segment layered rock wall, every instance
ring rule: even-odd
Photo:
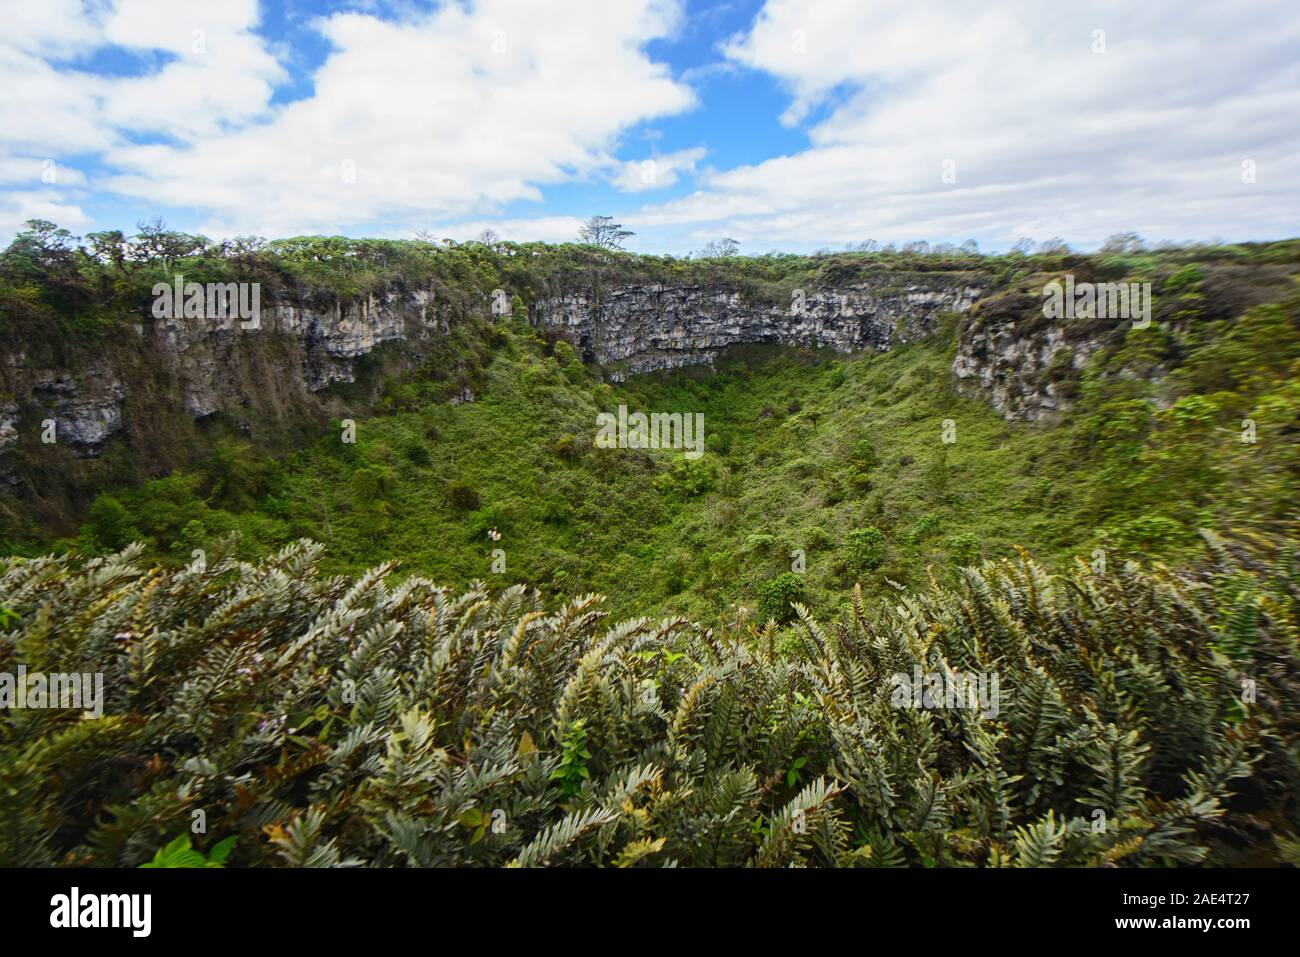
[[[436,315],[429,292],[394,292],[350,302],[298,302],[263,305],[257,328],[246,328],[237,320],[197,318],[156,319],[149,315],[74,368],[49,368],[30,360],[22,348],[13,349],[0,359],[0,475],[12,481],[11,455],[24,429],[53,434],[53,440],[82,457],[98,456],[112,436],[135,427],[143,404],[171,405],[195,421],[222,411],[240,419],[310,401],[313,395],[333,383],[354,381],[358,362],[386,342],[404,342],[409,360],[419,361],[425,341],[447,330],[447,323]]]
[[[953,368],[957,392],[988,402],[1008,420],[1050,424],[1057,422],[1074,400],[1082,370],[1091,358],[1123,331],[1118,325],[1087,321],[1062,322],[1044,319],[1040,299],[1025,295],[1012,295],[984,301],[960,328]]]
[[[793,290],[788,302],[755,303],[738,290],[654,284],[620,286],[599,297],[580,291],[541,301],[534,306],[533,317],[537,325],[559,328],[572,340],[585,360],[607,367],[611,378],[655,370],[712,362],[721,351],[732,345],[754,343],[828,347],[841,352],[879,351],[932,333],[942,312],[966,312],[981,294],[983,286],[969,275],[931,274],[923,278],[888,275],[835,289]]]
[[[237,320],[145,318],[110,349],[73,369],[45,368],[29,362],[21,349],[10,350],[0,365],[0,476],[14,477],[7,463],[23,429],[36,429],[53,419],[58,442],[84,458],[99,455],[113,436],[138,427],[140,402],[168,404],[195,421],[223,411],[237,418],[276,413],[296,396],[307,400],[331,384],[354,381],[359,361],[386,343],[397,343],[408,368],[423,358],[428,343],[450,329],[429,291],[400,289],[351,302],[306,300],[262,304],[259,328],[243,328]],[[845,353],[884,349],[928,335],[944,312],[966,313],[986,288],[978,276],[964,273],[883,274],[836,287],[793,291],[786,302],[757,302],[739,289],[629,282],[597,292],[578,286],[531,304],[531,322],[567,337],[587,361],[601,365],[612,380],[647,371],[711,362],[728,346],[755,343],[826,347]]]

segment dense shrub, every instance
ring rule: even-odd
[[[428,448],[424,443],[418,442],[413,442],[403,448],[402,453],[407,460],[413,465],[419,467],[429,467],[432,463],[432,458]]]
[[[885,536],[876,526],[867,526],[850,532],[847,537],[846,544],[848,555],[848,567],[856,574],[861,574],[877,567],[883,560],[885,553]]]
[[[926,513],[918,518],[910,533],[910,538],[916,543],[924,540],[941,528],[942,522],[940,516],[934,513]]]
[[[713,488],[717,479],[717,469],[713,463],[705,459],[688,459],[683,457],[674,462],[670,468],[655,478],[656,487],[667,494],[684,498],[691,498],[704,494]]]
[[[867,440],[861,440],[854,445],[850,459],[854,468],[864,476],[879,464],[880,458],[873,444]]]
[[[642,864],[727,865],[1151,865],[1295,860],[1299,690],[1295,553],[1268,561],[1218,548],[1218,566],[1184,579],[1127,568],[1059,580],[1026,560],[963,571],[959,588],[932,588],[868,614],[859,594],[830,628],[799,612],[796,657],[772,655],[774,628],[707,631],[680,619],[608,623],[594,594],[550,610],[522,587],[454,595],[418,577],[391,583],[383,566],[357,579],[318,576],[319,546],[301,542],[256,565],[221,560],[200,571],[141,568],[136,551],[85,561],[62,557],[0,561],[0,672],[101,670],[106,694],[103,718],[60,709],[0,709],[0,865],[136,865],[169,858],[202,810],[207,833],[194,835],[196,857],[233,866]],[[901,706],[897,674],[996,674],[1001,684],[995,711]]]
[[[785,572],[761,585],[759,589],[759,616],[762,621],[773,621],[779,624],[787,622],[795,615],[794,602],[802,602],[807,600],[807,591],[805,582],[799,575],[792,572]]]
[[[557,456],[567,461],[573,461],[580,457],[580,452],[576,442],[575,436],[571,433],[565,433],[558,438],[553,444],[552,449]]]
[[[477,492],[465,483],[458,480],[452,480],[446,484],[446,493],[449,504],[454,508],[461,511],[471,511],[478,508],[481,504],[481,499]]]
[[[1177,521],[1158,515],[1144,515],[1107,530],[1108,536],[1120,549],[1127,551],[1143,550],[1148,551],[1156,550],[1186,538],[1188,534]]]
[[[973,533],[966,532],[946,537],[944,543],[951,565],[959,567],[972,566],[980,561],[981,545],[979,537]]]
[[[87,529],[88,537],[95,547],[108,550],[122,549],[134,539],[139,537],[139,533],[131,523],[131,516],[123,505],[111,495],[101,493],[93,502],[88,512],[87,521]]]

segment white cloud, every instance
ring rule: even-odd
[[[0,87],[6,91],[0,98],[0,153],[21,152],[42,155],[99,150],[113,137],[97,115],[96,78],[57,70],[39,55],[29,52],[23,44],[36,43],[44,28],[29,24],[15,39],[0,33]],[[71,51],[55,46],[51,50]]]
[[[104,85],[102,99],[103,117],[112,127],[140,132],[162,132],[185,142],[266,116],[274,85],[288,75],[253,31],[258,17],[256,0],[191,0],[183,4],[170,0],[119,0],[102,22],[103,42],[141,51],[158,51],[173,58],[157,72],[140,77],[116,79]]]
[[[192,207],[210,212],[205,231],[215,235],[254,231],[269,235],[353,229],[377,222],[434,222],[487,214],[513,200],[542,200],[541,186],[608,170],[612,148],[628,126],[691,108],[694,95],[642,50],[647,41],[670,34],[682,17],[678,0],[581,0],[548,6],[521,0],[483,0],[470,7],[452,3],[393,22],[358,13],[337,13],[315,22],[332,50],[313,77],[312,96],[286,105],[271,105],[271,94],[285,72],[256,30],[255,0],[210,0],[195,7],[166,0],[120,0],[106,8],[83,8],[60,1],[67,31],[64,53],[86,54],[110,43],[165,59],[160,69],[140,77],[117,78],[51,66],[42,57],[42,42],[55,34],[56,18],[41,16],[0,41],[0,79],[18,95],[0,102],[0,156],[97,152],[111,172],[93,185],[158,205]],[[163,139],[141,143],[140,132]]]
[[[19,231],[23,223],[34,218],[50,221],[70,230],[80,230],[90,225],[93,221],[77,204],[67,202],[60,194],[52,190],[28,190],[0,195],[0,234],[11,235]]]
[[[99,152],[122,142],[122,131],[163,134],[182,142],[266,115],[274,84],[287,75],[252,31],[257,21],[257,0],[201,0],[183,5],[167,0],[119,0],[111,6],[90,6],[67,0],[37,4],[26,4],[6,17],[6,33],[0,36],[0,81],[11,94],[0,100],[0,149],[36,152]],[[113,76],[65,67],[58,61],[89,55],[108,46],[166,59],[158,70],[139,76]]]
[[[769,0],[752,29],[724,47],[731,61],[778,76],[791,92],[790,124],[826,110],[809,131],[811,146],[802,152],[714,174],[697,194],[627,217],[635,227],[673,227],[699,237],[724,233],[755,242],[792,245],[923,238],[1008,243],[1020,235],[1061,235],[1086,245],[1129,227],[1158,239],[1295,235],[1300,201],[1300,86],[1300,24],[1283,1],[1258,0],[1230,5],[1173,2],[1060,4],[899,0],[882,2]],[[1255,161],[1258,182],[1242,183],[1242,162]],[[1104,30],[1105,53],[1094,52],[1095,30]]]
[[[682,173],[693,173],[698,162],[704,157],[706,150],[700,146],[665,154],[654,155],[641,160],[628,161],[620,165],[610,178],[610,182],[621,191],[634,192],[665,188],[676,183]]]
[[[0,184],[21,184],[30,186],[37,183],[53,186],[83,186],[87,183],[84,174],[74,168],[60,164],[52,158],[43,158],[0,155]]]
[[[3,41],[0,50],[18,51],[40,55],[63,56],[82,51],[93,45],[99,35],[99,30],[88,15],[82,0],[42,0],[38,3],[13,4],[5,13]]]
[[[627,159],[630,128],[695,107],[693,91],[645,51],[650,40],[677,36],[684,22],[679,0],[579,0],[545,5],[522,0],[447,3],[391,21],[360,13],[337,13],[312,23],[331,44],[304,100],[274,105],[272,92],[287,76],[284,51],[259,34],[256,0],[39,1],[10,11],[0,41],[0,181],[6,184],[0,227],[27,211],[79,227],[90,189],[122,193],[147,209],[170,206],[200,210],[209,235],[372,231],[451,223],[450,236],[491,226],[510,238],[571,238],[577,220],[541,205],[536,217],[493,222],[508,202],[544,200],[544,188],[563,182],[603,182],[645,197],[641,210],[619,215],[644,244],[684,250],[712,237],[735,236],[749,249],[881,241],[979,239],[985,247],[1007,245],[1020,235],[1060,236],[1085,245],[1134,228],[1151,238],[1267,237],[1300,233],[1300,23],[1283,0],[1053,3],[961,0],[769,0],[750,29],[722,45],[725,71],[769,73],[790,91],[784,123],[807,128],[807,149],[724,170],[701,169],[702,147]],[[111,46],[159,64],[144,76],[116,77],[68,66]],[[678,184],[686,174],[700,187],[688,197],[654,204],[652,188]],[[41,160],[54,159],[61,174],[53,184],[39,177]],[[1256,183],[1242,183],[1242,163],[1255,163]],[[1105,53],[1094,52],[1096,30],[1104,31]]]
[[[0,181],[14,187],[0,202],[0,232],[11,233],[27,218],[51,219],[74,229],[92,224],[90,219],[74,201],[85,196],[86,176],[61,158],[68,155],[101,154],[124,147],[123,131],[163,134],[181,142],[265,115],[273,84],[285,74],[251,31],[257,19],[256,0],[204,0],[184,5],[164,0],[122,0],[110,6],[82,4],[76,0],[43,0],[8,10],[0,46],[0,84],[7,92],[0,100]],[[109,76],[62,66],[61,60],[87,56],[108,45],[164,56],[168,61],[155,72],[139,77]]]

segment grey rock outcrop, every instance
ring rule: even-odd
[[[1106,329],[1094,325],[1047,322],[1030,313],[1001,312],[985,314],[977,313],[961,327],[953,369],[958,392],[987,401],[1008,420],[1048,424],[1057,421],[1072,403],[1080,372],[1095,353],[1105,345]]]
[[[422,358],[421,343],[448,326],[436,317],[430,292],[395,290],[350,302],[302,300],[263,305],[256,327],[231,319],[145,317],[104,348],[104,354],[73,369],[34,368],[21,348],[7,354],[0,369],[0,480],[13,484],[12,452],[24,428],[41,434],[45,420],[55,420],[54,440],[81,457],[97,456],[114,434],[142,426],[131,415],[133,397],[138,403],[169,402],[195,421],[224,410],[243,420],[251,409],[281,407],[296,396],[307,398],[335,382],[354,382],[358,361],[389,341],[407,343],[410,362]]]
[[[112,372],[101,365],[95,364],[87,367],[77,375],[61,370],[42,369],[30,370],[27,375],[28,391],[25,398],[40,411],[33,418],[34,427],[49,440],[64,443],[79,457],[95,456],[106,441],[123,428],[122,402],[126,394],[125,387]],[[22,409],[16,398],[0,398],[0,457],[18,443]]]
[[[966,276],[945,275],[922,281],[885,276],[835,289],[795,290],[788,303],[752,303],[736,290],[654,284],[625,285],[611,290],[598,299],[586,293],[572,293],[539,301],[532,312],[536,325],[559,328],[574,343],[584,360],[605,366],[612,380],[643,372],[712,362],[721,351],[734,344],[757,343],[828,347],[841,352],[878,351],[930,334],[942,312],[966,312],[983,291]]]
[[[82,377],[75,378],[64,372],[47,370],[40,373],[34,388],[40,404],[46,408],[54,425],[54,440],[68,443],[77,455],[93,456],[107,439],[122,428],[122,401],[126,394],[124,386],[113,374],[97,366],[91,366]]]
[[[23,429],[53,417],[58,438],[80,456],[97,456],[112,436],[138,427],[140,403],[173,403],[175,412],[196,420],[224,411],[245,422],[251,409],[276,410],[295,396],[309,398],[331,384],[354,382],[359,362],[386,343],[401,343],[400,358],[409,365],[421,361],[431,339],[449,332],[449,318],[439,313],[432,291],[395,289],[351,302],[303,298],[262,304],[259,326],[247,329],[238,320],[145,318],[102,356],[73,370],[32,369],[20,350],[7,354],[0,386],[0,476],[13,480],[12,453]],[[535,302],[530,321],[569,338],[587,361],[601,364],[609,378],[712,361],[728,346],[751,343],[828,347],[844,353],[885,349],[932,333],[941,313],[967,311],[984,291],[979,278],[963,273],[904,274],[884,273],[831,289],[796,290],[788,302],[755,302],[738,289],[628,282],[599,294],[577,288]],[[148,395],[132,395],[146,376],[153,384]],[[456,394],[455,401],[473,401],[472,389]]]

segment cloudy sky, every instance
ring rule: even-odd
[[[1020,237],[1057,237],[1088,249],[1116,231],[1134,230],[1153,240],[1265,239],[1300,235],[1300,16],[1293,0],[1090,2],[967,0],[490,0],[456,3],[290,0],[0,0],[0,241],[30,218],[49,219],[80,234],[161,216],[172,226],[213,236],[325,234],[472,237],[489,225],[507,239],[569,240],[589,214],[612,214],[637,234],[629,248],[684,253],[722,235],[737,238],[746,252],[837,247],[863,241],[977,241],[986,249],[1004,249]]]

